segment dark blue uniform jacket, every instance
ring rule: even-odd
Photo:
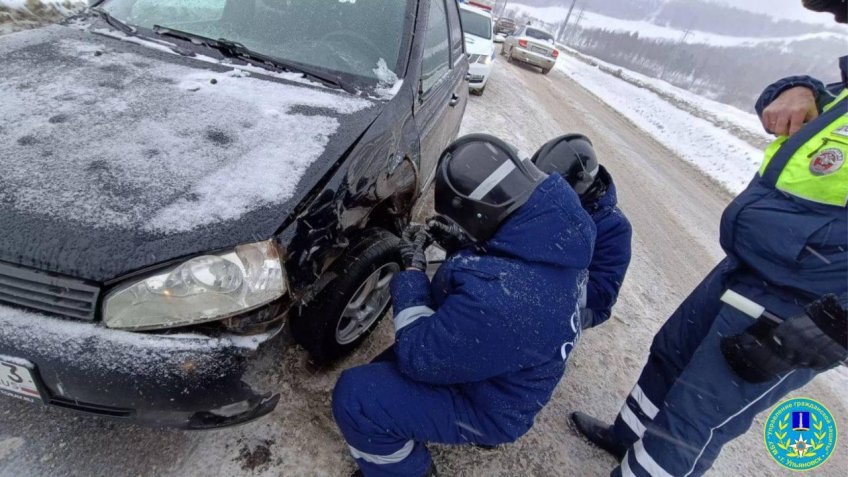
[[[585,328],[596,326],[608,320],[612,309],[616,302],[631,259],[631,247],[632,229],[628,220],[617,206],[617,195],[615,186],[609,173],[601,166],[598,178],[606,184],[606,193],[592,204],[583,205],[589,211],[597,229],[597,237],[591,263],[589,267],[589,276],[587,290],[587,308],[591,310],[591,323],[584,323]]]
[[[473,404],[472,410],[486,417],[492,428],[474,430],[479,433],[505,435],[515,440],[529,430],[535,416],[549,400],[564,372],[567,356],[579,338],[578,294],[580,282],[585,279],[595,239],[595,227],[573,191],[559,175],[552,175],[538,186],[527,202],[504,222],[491,240],[484,244],[485,254],[465,249],[450,257],[438,270],[431,285],[423,272],[408,271],[397,274],[392,283],[396,326],[400,326],[397,319],[403,311],[428,307],[434,311],[430,316],[423,316],[397,330],[395,348],[399,370],[411,379],[436,385],[450,385]]]
[[[757,301],[775,314],[786,317],[802,313],[804,305],[828,293],[843,295],[848,291],[848,215],[845,208],[815,203],[781,192],[765,178],[757,175],[748,187],[725,210],[721,223],[721,243],[737,273],[735,279],[744,283],[734,289],[753,298],[759,288],[765,294]],[[764,91],[755,107],[760,113],[784,91],[794,86],[806,86],[815,91],[820,107],[834,99],[834,95],[846,87],[845,83],[824,87],[821,81],[805,76],[785,78],[771,85]],[[848,76],[848,58],[842,58],[843,77]],[[805,134],[806,128],[796,135]]]

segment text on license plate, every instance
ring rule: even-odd
[[[7,361],[0,357],[0,393],[22,398],[29,401],[33,399],[41,399],[41,397],[31,371],[27,367],[12,360]]]

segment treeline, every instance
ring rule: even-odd
[[[824,29],[845,32],[837,27],[827,27],[791,20],[776,20],[767,15],[748,11],[725,4],[700,0],[578,0],[576,11],[582,9],[611,17],[629,20],[642,20],[682,30],[694,30],[738,37],[781,37],[820,32]],[[509,4],[518,3],[538,7],[547,7],[554,6],[567,7],[572,3],[568,0],[520,0]],[[799,1],[798,9],[802,8]]]
[[[682,30],[696,30],[732,36],[749,37],[781,37],[794,36],[822,31],[825,27],[792,20],[774,20],[768,16],[744,10],[728,5],[707,3],[696,0],[671,0],[660,8],[652,19],[655,24],[671,27]],[[587,10],[594,7],[594,0],[586,3]]]
[[[766,85],[775,80],[789,75],[810,74],[830,83],[839,79],[836,60],[844,48],[843,41],[822,39],[786,43],[782,42],[743,46],[721,47],[702,44],[690,44],[650,38],[640,38],[638,33],[625,33],[594,29],[574,29],[567,35],[565,43],[580,52],[607,62],[665,81],[703,96],[750,111],[756,99]]]

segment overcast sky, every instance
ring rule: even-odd
[[[708,0],[718,3],[725,3],[739,8],[768,14],[776,18],[787,19],[795,19],[810,22],[834,24],[833,15],[810,12],[803,7],[801,0]]]

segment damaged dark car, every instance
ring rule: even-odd
[[[268,414],[280,397],[251,378],[280,359],[278,341],[289,331],[318,364],[331,363],[355,349],[388,310],[388,281],[400,267],[397,233],[410,221],[413,205],[431,183],[440,151],[457,135],[467,99],[467,67],[457,6],[453,0],[317,2],[310,0],[103,0],[61,25],[0,37],[0,371],[0,396],[151,425],[201,429],[240,424]]]

